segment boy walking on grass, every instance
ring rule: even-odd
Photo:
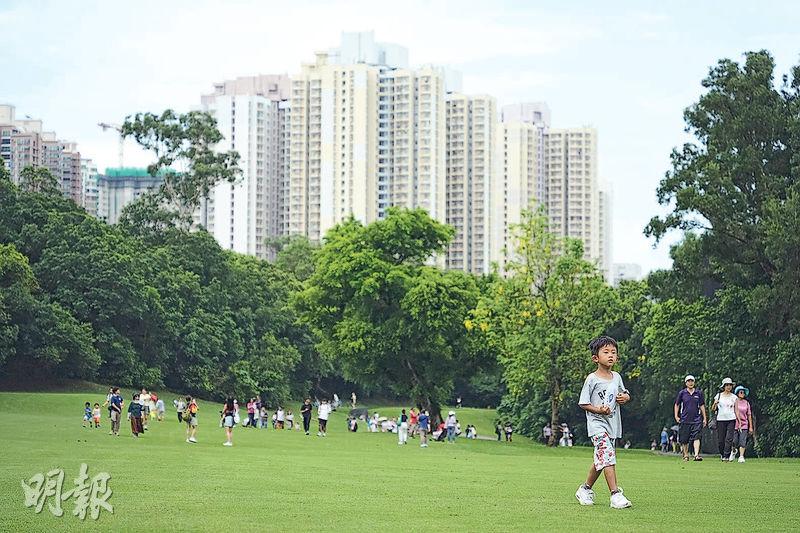
[[[624,385],[620,374],[611,370],[617,359],[617,343],[612,337],[600,336],[589,343],[592,359],[597,365],[597,370],[587,376],[580,394],[579,406],[586,411],[588,435],[594,444],[594,458],[585,483],[578,488],[576,496],[581,505],[594,505],[594,493],[592,489],[602,470],[611,493],[610,506],[616,509],[631,507],[631,503],[623,494],[622,490],[617,484],[615,467],[616,457],[614,446],[616,439],[622,436],[621,412],[618,406],[628,402],[630,397]]]

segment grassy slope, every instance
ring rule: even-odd
[[[741,530],[785,531],[797,527],[796,512],[799,504],[800,462],[789,460],[753,460],[744,465],[707,462],[685,464],[673,458],[655,456],[643,451],[621,450],[619,476],[635,508],[619,511],[608,509],[608,490],[600,483],[595,508],[581,508],[572,496],[590,464],[589,449],[548,449],[522,441],[511,444],[461,440],[455,445],[435,443],[424,451],[413,445],[398,447],[394,435],[345,432],[342,411],[334,414],[327,439],[286,432],[236,429],[234,448],[222,448],[223,432],[217,425],[217,405],[202,404],[198,445],[186,444],[172,409],[168,420],[158,424],[142,439],[109,436],[107,418],[101,431],[80,428],[83,401],[102,401],[102,395],[0,393],[0,442],[4,459],[0,464],[0,531],[42,531],[50,529],[179,530],[334,530],[343,531],[460,529],[470,531],[507,530],[667,530],[682,526],[701,531],[719,530],[723,513]],[[115,514],[83,522],[70,515],[71,502],[65,504],[66,515],[57,519],[45,511],[38,515],[24,505],[20,480],[55,467],[64,467],[68,485],[82,462],[88,463],[90,475],[103,471],[111,473]],[[492,414],[475,412],[475,423],[483,433],[482,425],[491,424]],[[473,422],[466,409],[458,414],[464,424]],[[392,415],[389,409],[379,409],[381,414]]]

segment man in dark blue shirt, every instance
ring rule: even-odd
[[[112,426],[110,434],[117,436],[119,435],[121,415],[124,403],[118,387],[114,387],[112,390],[112,395],[110,400],[111,414]]]
[[[678,392],[674,406],[674,417],[679,426],[679,437],[684,461],[689,461],[688,448],[689,441],[693,441],[694,461],[701,461],[700,450],[700,437],[701,429],[707,425],[707,417],[703,392],[695,388],[695,377],[688,374],[685,379],[685,388]]]

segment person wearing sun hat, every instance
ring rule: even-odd
[[[693,442],[694,456],[694,461],[703,461],[700,452],[700,435],[702,428],[707,425],[707,417],[703,392],[695,388],[695,377],[690,374],[685,377],[685,387],[677,395],[674,405],[674,417],[679,426],[679,438],[684,462],[689,460],[688,450],[690,441]]]
[[[734,445],[739,447],[739,456],[738,463],[745,463],[745,452],[747,444],[748,435],[753,435],[755,430],[750,403],[746,398],[749,396],[749,389],[741,385],[735,388],[734,392],[737,398],[735,402],[735,428]]]
[[[718,441],[718,448],[722,462],[728,462],[733,447],[734,431],[736,417],[734,411],[735,402],[737,398],[732,391],[734,384],[730,377],[724,378],[720,387],[721,391],[715,395],[713,404],[710,410],[717,413],[716,420],[716,425]]]

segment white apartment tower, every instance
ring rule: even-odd
[[[281,102],[289,96],[289,78],[284,75],[259,75],[216,83],[212,94],[201,96],[202,109],[213,115],[224,138],[217,146],[220,151],[235,150],[240,154],[241,179],[234,183],[220,183],[213,189],[201,208],[199,220],[224,248],[262,258],[267,258],[270,252],[265,240],[281,235],[280,218],[284,165],[284,134],[287,106]]]
[[[584,245],[584,257],[599,264],[601,247],[600,238],[600,216],[597,171],[597,132],[592,127],[551,129],[545,133],[546,205],[549,219],[550,231],[562,236],[580,239]]]
[[[447,137],[446,222],[455,228],[455,236],[449,247],[445,263],[447,268],[480,274],[489,272],[491,245],[490,221],[492,214],[491,196],[494,167],[497,120],[496,101],[490,96],[469,96],[461,94],[450,94],[447,98]]]
[[[500,273],[504,275],[507,261],[513,256],[517,244],[513,239],[513,226],[521,223],[523,213],[527,210],[536,210],[546,199],[545,161],[544,156],[545,134],[550,124],[550,111],[545,103],[528,103],[504,106],[501,113],[502,121],[499,126],[495,149],[494,177],[491,188],[490,257],[492,262],[497,264]]]
[[[87,212],[89,214],[94,217],[98,217],[99,199],[99,181],[98,169],[95,163],[90,159],[86,158],[82,158],[80,162],[81,166],[82,197],[81,204]]]
[[[380,77],[379,96],[378,171],[378,217],[383,218],[387,207],[425,208],[434,219],[445,222],[446,191],[445,187],[446,171],[446,126],[445,81],[443,71],[428,65],[419,69],[394,69],[384,71]]]

